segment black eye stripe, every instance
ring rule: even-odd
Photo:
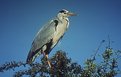
[[[62,10],[58,12],[62,13],[66,13],[65,12],[64,10]]]

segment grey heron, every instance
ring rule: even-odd
[[[48,59],[48,55],[50,52],[56,45],[60,39],[61,39],[68,28],[69,24],[69,20],[68,17],[70,16],[74,16],[75,14],[68,11],[64,9],[63,9],[60,11],[59,12],[55,18],[51,20],[47,23],[39,30],[34,39],[32,43],[32,45],[27,58],[26,62],[30,64],[35,60],[35,58],[41,54],[42,54],[47,58],[49,66],[51,66],[49,61]]]

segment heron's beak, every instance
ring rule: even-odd
[[[76,14],[70,12],[66,14],[70,15],[68,16],[76,16]]]

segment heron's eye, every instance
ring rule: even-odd
[[[66,14],[65,11],[64,14]]]

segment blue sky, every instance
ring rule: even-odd
[[[57,15],[58,11],[64,8],[77,14],[78,15],[74,17],[70,17],[70,25],[68,30],[63,38],[59,44],[54,48],[50,54],[51,57],[57,50],[62,50],[67,52],[69,57],[71,57],[74,62],[78,62],[79,64],[83,65],[84,61],[92,55],[102,40],[106,40],[108,39],[108,35],[109,35],[111,40],[114,41],[111,46],[115,49],[117,49],[121,50],[121,22],[121,0],[42,0],[0,0],[0,64],[2,64],[6,62],[7,61],[14,61],[12,60],[19,61],[25,61],[31,46],[34,37],[38,31],[42,26],[43,25]],[[8,71],[7,73],[0,73],[0,76],[3,77],[11,75]],[[104,48],[108,42],[109,41],[106,41],[102,48]]]

